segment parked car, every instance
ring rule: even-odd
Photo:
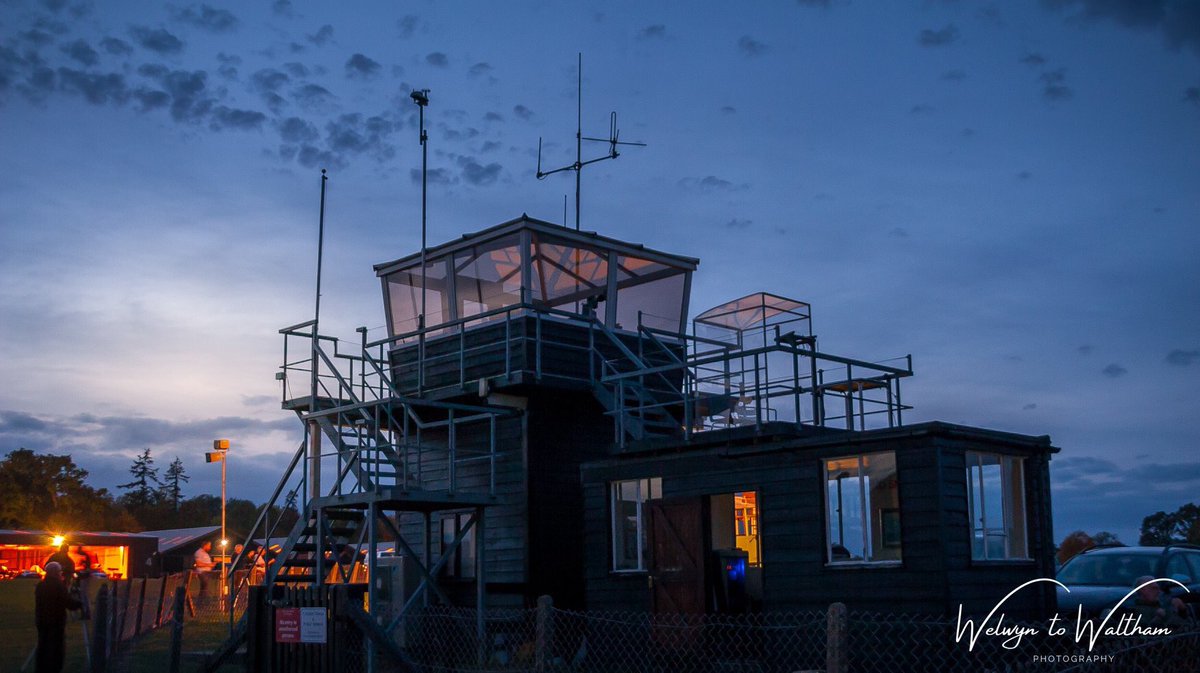
[[[1082,605],[1084,617],[1093,617],[1118,606],[1124,596],[1130,592],[1139,577],[1148,576],[1173,579],[1185,585],[1186,590],[1173,583],[1163,582],[1161,587],[1193,606],[1200,602],[1200,545],[1170,545],[1164,546],[1110,546],[1091,548],[1069,559],[1057,573],[1057,579],[1069,589],[1057,588],[1057,603],[1059,612],[1073,617]]]

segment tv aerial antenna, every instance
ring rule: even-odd
[[[542,171],[542,138],[539,136],[538,160],[536,177],[540,180],[557,173],[571,171],[575,172],[575,229],[580,231],[580,208],[581,172],[584,167],[604,160],[615,159],[621,155],[617,146],[632,146],[645,147],[646,143],[619,140],[619,130],[617,126],[617,114],[614,110],[610,115],[610,131],[607,138],[589,137],[582,137],[582,55],[580,52],[578,58],[577,120],[576,147],[577,151],[575,163],[548,171]],[[608,143],[608,154],[584,161],[582,157],[582,141]]]

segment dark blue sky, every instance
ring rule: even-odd
[[[382,306],[371,266],[419,247],[419,150],[411,88],[430,88],[430,239],[434,243],[527,213],[559,222],[570,178],[534,179],[538,137],[551,167],[573,161],[576,53],[584,53],[584,132],[603,136],[615,108],[624,138],[650,144],[584,170],[583,228],[702,259],[692,302],[693,312],[760,289],[811,302],[823,349],[872,360],[913,353],[917,375],[905,389],[910,421],[936,419],[1050,437],[1064,450],[1053,463],[1056,532],[1109,529],[1130,540],[1144,515],[1193,501],[1200,490],[1200,409],[1194,389],[1200,361],[1200,1],[1107,0],[717,3],[574,2],[358,3],[167,4],[0,0],[0,380],[0,448],[70,452],[105,485],[119,483],[133,455],[148,445],[163,464],[179,454],[193,473],[192,492],[213,490],[216,474],[200,456],[214,436],[234,439],[233,492],[261,500],[298,440],[299,423],[278,409],[279,328],[310,316],[319,167],[331,170],[323,321],[348,338],[360,324],[382,335]]]

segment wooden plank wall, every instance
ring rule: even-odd
[[[641,574],[612,573],[608,485],[613,480],[662,476],[664,498],[713,495],[744,490],[758,491],[766,610],[820,610],[839,600],[855,610],[955,614],[960,601],[969,610],[989,609],[999,598],[1028,579],[1043,575],[1053,541],[1049,535],[1049,503],[1044,500],[1048,475],[1044,459],[1027,460],[1027,491],[1033,495],[1028,513],[1032,561],[982,564],[971,560],[963,452],[975,445],[927,435],[866,442],[859,436],[854,445],[796,449],[742,458],[722,457],[717,449],[655,458],[637,458],[584,466],[587,605],[589,609],[648,609],[647,577]],[[828,458],[888,450],[896,452],[899,481],[903,564],[898,567],[839,567],[826,564],[823,461]],[[1038,592],[1013,603],[1009,615],[1035,617],[1054,604]],[[1008,451],[1034,451],[1011,446]]]

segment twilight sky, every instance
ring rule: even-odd
[[[0,454],[21,447],[72,455],[103,486],[120,484],[133,455],[149,446],[162,466],[179,454],[193,475],[187,494],[216,491],[218,470],[203,463],[202,451],[216,436],[232,439],[231,494],[262,500],[300,439],[299,422],[278,408],[279,328],[311,317],[320,167],[330,169],[322,322],[349,339],[360,324],[383,337],[382,301],[371,265],[419,250],[419,152],[412,88],[429,88],[431,244],[527,213],[559,223],[574,183],[568,174],[534,179],[539,136],[548,168],[574,161],[576,53],[584,52],[583,133],[603,137],[614,109],[624,138],[649,143],[583,171],[583,228],[703,260],[694,282],[692,313],[758,289],[811,302],[823,351],[878,360],[913,353],[916,376],[905,383],[910,422],[933,419],[1050,437],[1063,451],[1052,463],[1057,538],[1074,529],[1111,530],[1133,542],[1142,516],[1196,499],[1200,489],[1200,409],[1194,387],[1200,365],[1200,7],[1196,0],[1125,0],[689,2],[552,2],[172,3],[0,0]]]

